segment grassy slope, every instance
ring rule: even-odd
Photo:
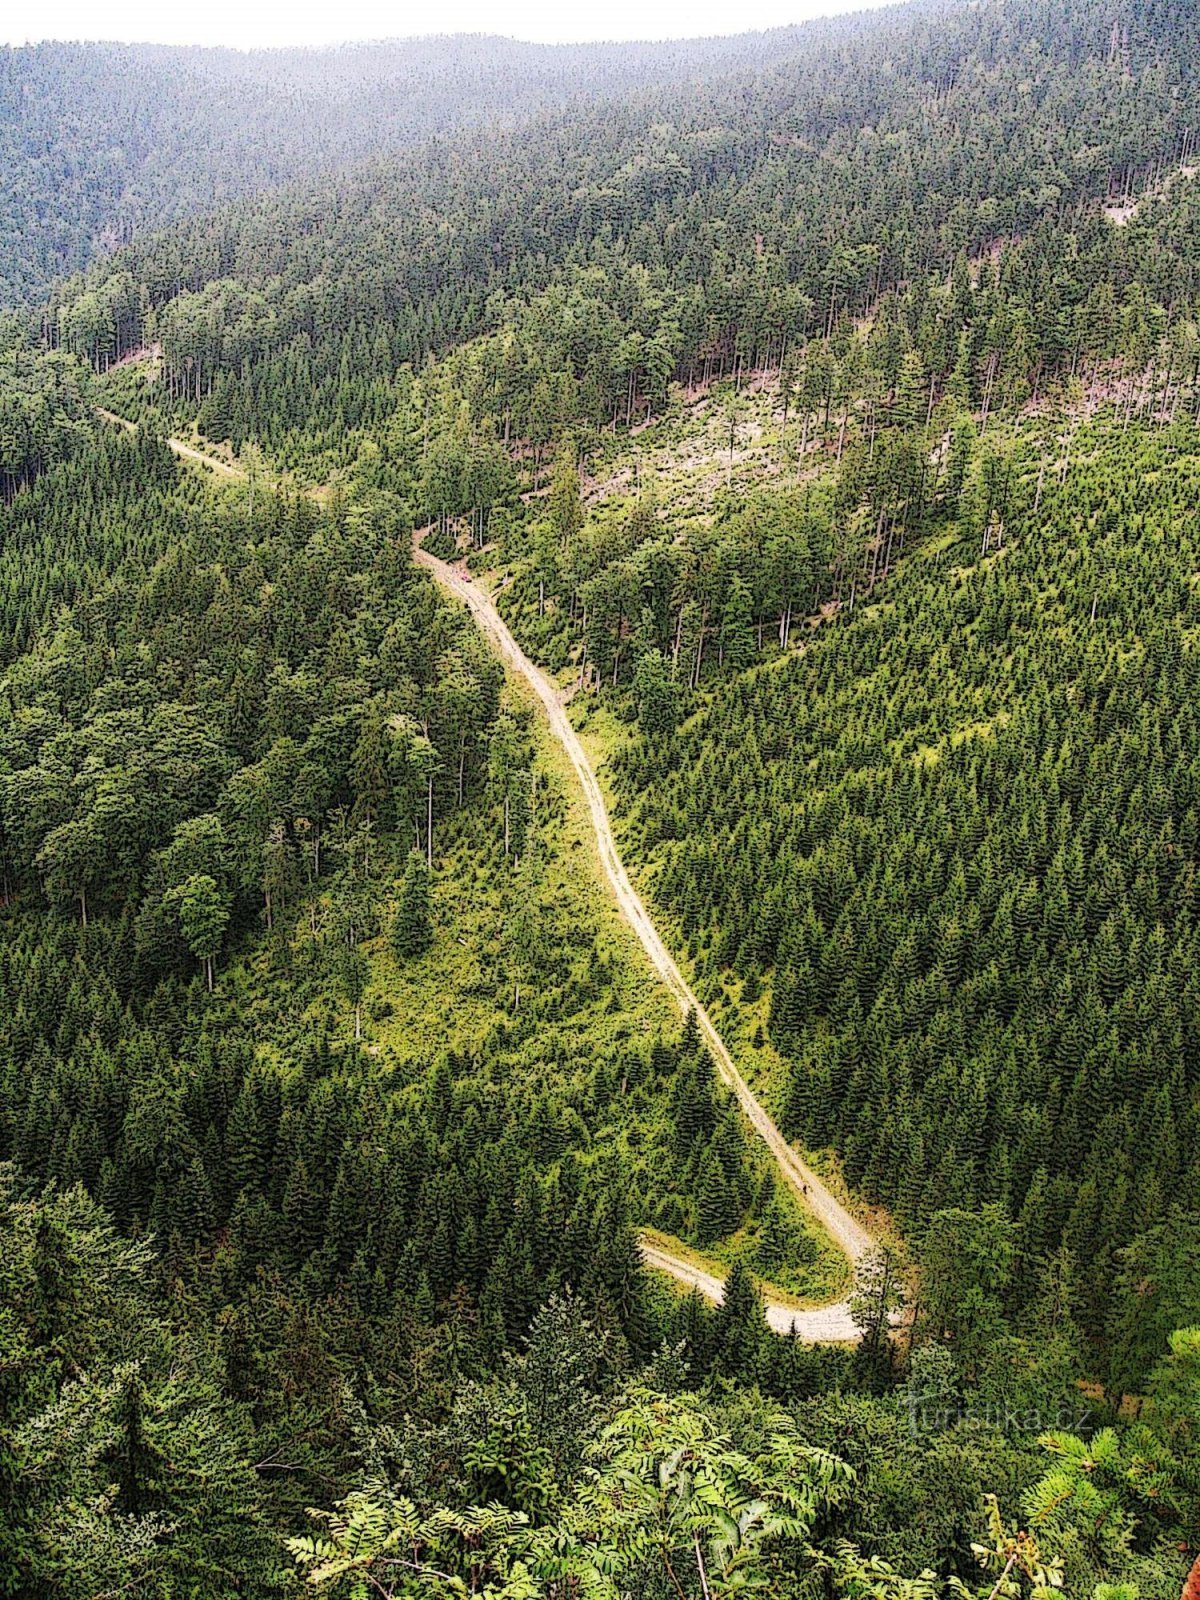
[[[634,936],[604,889],[583,802],[568,774],[566,756],[537,719],[529,723],[536,752],[539,863],[536,878],[504,863],[499,815],[482,801],[468,807],[441,829],[434,889],[435,941],[425,955],[400,963],[382,932],[367,944],[372,974],[362,1011],[365,1047],[398,1091],[426,1069],[446,1049],[466,1057],[500,1054],[505,1071],[561,1088],[563,1069],[579,1072],[585,1063],[648,1048],[655,1038],[677,1036],[680,1021],[668,994],[652,975]],[[643,1086],[628,1096],[622,1113],[587,1131],[593,1157],[619,1148],[636,1175],[635,1215],[650,1225],[673,1189],[655,1152],[669,1135],[666,1107]],[[259,957],[257,978],[243,967],[227,976],[263,1028],[267,1051],[273,1039],[329,1024],[349,1040],[353,1018],[327,978],[310,978],[290,990],[287,1003]],[[847,1289],[847,1264],[782,1184],[775,1191],[789,1233],[799,1242],[795,1261],[771,1276],[772,1297],[804,1304],[831,1300]],[[718,1275],[740,1254],[752,1267],[760,1223],[753,1206],[737,1233],[694,1257]],[[548,961],[540,972],[524,959],[514,924],[520,905],[534,892]],[[756,1191],[773,1168],[756,1140],[745,1140]],[[302,915],[292,945],[301,972],[310,935]],[[509,703],[522,707],[521,688],[508,685]]]

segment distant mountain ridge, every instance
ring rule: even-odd
[[[766,66],[796,51],[803,29],[793,28],[727,38],[650,44],[541,45],[488,35],[438,36],[312,50],[292,49],[251,51],[107,43],[49,43],[0,50],[0,308],[36,299],[52,280],[78,271],[119,243],[242,196],[490,119],[509,120],[667,80],[687,81],[717,69]]]

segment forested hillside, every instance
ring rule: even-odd
[[[1069,9],[939,6],[826,24],[797,59],[761,72],[718,75],[683,100],[672,87],[491,135],[484,145],[468,135],[327,186],[311,186],[221,214],[119,255],[101,279],[65,287],[45,320],[44,336],[101,364],[158,339],[164,353],[154,400],[199,403],[215,436],[257,437],[288,458],[318,450],[344,465],[362,438],[405,409],[404,368],[486,329],[496,334],[464,381],[469,442],[482,450],[492,433],[542,443],[565,428],[627,422],[655,411],[672,376],[693,379],[769,361],[814,333],[831,332],[910,279],[953,270],[956,259],[1035,233],[1079,236],[1084,256],[1104,198],[1148,185],[1190,152],[1198,57],[1195,16],[1138,5],[1113,39],[1110,14],[1087,1]],[[1034,363],[1044,342],[1072,348],[1070,297],[1022,331],[1014,365]],[[457,400],[442,421],[451,431],[460,421]]]
[[[626,839],[653,866],[652,890],[705,970],[767,993],[766,1031],[782,1062],[777,1081],[787,1127],[806,1145],[836,1147],[852,1184],[886,1203],[911,1237],[945,1204],[1004,1207],[1021,1273],[1050,1257],[1071,1264],[1077,1308],[1116,1384],[1136,1387],[1168,1324],[1195,1316],[1197,1036],[1192,888],[1195,866],[1195,568],[1186,508],[1195,501],[1195,429],[1164,432],[1080,430],[1066,481],[1047,484],[1035,519],[1036,470],[1016,468],[999,546],[985,551],[977,528],[954,529],[903,561],[885,589],[837,625],[820,625],[799,651],[715,684],[675,732],[654,721],[654,681],[642,662],[633,686],[649,728],[618,761],[618,789],[631,814]]]
[[[593,1318],[609,1385],[666,1340],[702,1370],[754,1373],[796,1395],[842,1365],[768,1337],[750,1282],[723,1321],[648,1286],[640,1269],[633,1225],[650,1222],[816,1296],[838,1286],[839,1265],[717,1091],[711,1060],[645,974],[579,858],[580,825],[522,704],[502,698],[502,674],[478,638],[412,567],[407,538],[390,535],[387,500],[314,503],[261,489],[211,490],[154,440],[106,428],[0,510],[4,559],[3,869],[6,910],[0,973],[9,1025],[0,1068],[0,1149],[10,1168],[7,1359],[22,1377],[3,1402],[12,1594],[132,1582],[155,1594],[182,1580],[216,1594],[231,1562],[264,1594],[286,1584],[285,1554],[271,1539],[329,1479],[351,1473],[369,1409],[417,1429],[439,1420],[463,1384],[495,1372],[555,1293],[569,1323]],[[116,1318],[112,1340],[91,1319]]]
[[[370,153],[420,144],[472,124],[495,123],[665,80],[684,85],[712,70],[794,54],[796,29],[769,34],[655,45],[549,47],[484,36],[433,38],[316,50],[233,51],[136,45],[48,43],[20,48],[0,47],[0,310],[41,296],[54,278],[75,272],[135,237],[190,214],[209,212],[232,198],[352,164]]]
[[[1165,0],[926,1],[778,33],[678,45],[547,50],[477,39],[258,55],[48,46],[5,58],[15,235],[0,241],[10,312],[0,329],[0,1142],[0,1595],[171,1600],[296,1594],[727,1600],[752,1587],[785,1600],[1175,1600],[1200,1546],[1200,1011],[1196,972],[1200,386],[1200,22]],[[552,672],[615,817],[617,847],[702,1008],[682,1018],[607,888],[605,840],[551,687],[529,698],[413,543],[457,565],[457,596],[491,594],[526,651]],[[725,1042],[761,1104],[877,1244],[851,1272],[810,1194],[727,1094],[705,1040]],[[770,1332],[762,1312],[848,1297],[856,1342],[824,1347]],[[639,1234],[674,1265],[674,1278],[646,1269]]]

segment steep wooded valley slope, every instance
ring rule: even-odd
[[[1193,9],[1140,0],[921,4],[791,30],[680,46],[542,50],[481,39],[264,56],[56,46],[6,57],[8,176],[29,201],[0,267],[0,865],[3,871],[0,1074],[0,1595],[263,1595],[720,1596],[1176,1600],[1200,1539],[1200,1051],[1197,937],[1200,408],[1200,23]],[[857,1342],[780,1336],[787,1314],[845,1300]],[[122,144],[120,117],[148,128],[140,70],[179,143]],[[854,1271],[819,1222],[822,1206],[874,1240]],[[59,192],[55,170],[78,172],[87,207]],[[314,166],[298,136],[317,104]]]
[[[234,198],[344,168],[372,153],[398,151],[480,123],[492,127],[659,83],[672,83],[682,95],[713,72],[763,66],[810,50],[812,39],[796,28],[710,39],[579,47],[537,45],[489,35],[433,37],[316,49],[226,50],[137,45],[48,43],[21,48],[0,47],[0,307],[39,300],[54,281],[183,216],[212,212]]]

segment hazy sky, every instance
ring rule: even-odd
[[[436,5],[390,5],[381,0],[352,0],[319,4],[312,0],[242,0],[203,0],[197,5],[162,0],[9,0],[0,7],[0,42],[17,43],[45,39],[96,39],[227,45],[241,47],[307,44],[451,32],[488,32],[547,41],[681,37],[747,31],[880,4],[886,0],[680,0],[596,0],[584,6],[551,0],[446,0]]]

